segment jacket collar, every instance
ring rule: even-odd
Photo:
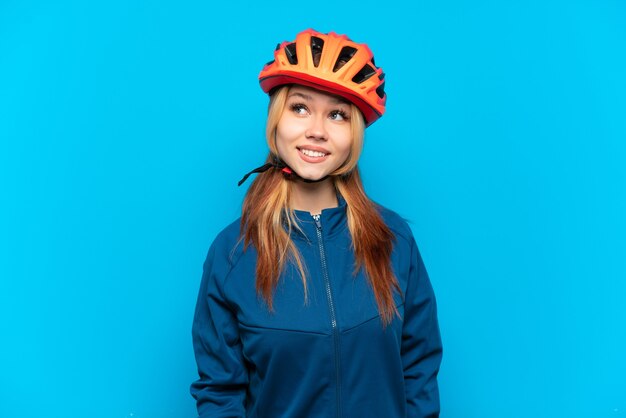
[[[347,226],[347,203],[341,194],[337,192],[338,207],[326,208],[321,211],[320,218],[321,231],[324,238],[329,238],[344,230]],[[302,232],[293,227],[293,237],[302,238],[311,241],[315,241],[317,236],[317,227],[314,219],[310,212],[299,210],[294,210],[295,217]],[[302,234],[304,231],[304,237]]]

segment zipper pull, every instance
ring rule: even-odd
[[[321,219],[320,221],[321,215],[319,214],[315,214],[317,215],[312,215],[313,218],[316,224],[316,227],[321,230],[322,226],[321,225]]]

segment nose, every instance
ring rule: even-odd
[[[310,139],[321,140],[327,140],[327,134],[325,126],[325,122],[324,118],[320,115],[316,115],[315,117],[310,118],[310,123],[305,133],[306,137]]]

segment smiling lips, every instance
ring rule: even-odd
[[[316,163],[324,161],[330,153],[326,150],[322,148],[310,146],[305,147],[297,147],[300,156],[304,161],[312,163]]]

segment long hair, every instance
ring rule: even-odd
[[[352,140],[350,153],[345,162],[330,175],[336,189],[345,199],[347,207],[347,221],[355,257],[354,275],[363,268],[374,295],[384,325],[390,323],[395,315],[399,315],[393,299],[393,291],[401,292],[391,266],[391,257],[394,235],[384,222],[375,204],[365,194],[357,165],[363,145],[365,123],[362,115],[356,106],[351,105],[350,117]],[[294,262],[303,281],[305,300],[307,296],[307,281],[306,266],[290,236],[293,228],[299,228],[290,200],[292,181],[285,178],[279,169],[271,169],[256,177],[246,194],[243,205],[240,229],[245,249],[251,244],[257,249],[256,282],[257,293],[262,296],[271,312],[273,308],[273,293],[282,271],[288,261]],[[286,103],[289,87],[285,86],[277,90],[270,98],[266,129],[266,137],[270,152],[267,158],[268,163],[278,152],[275,142],[275,131]]]

